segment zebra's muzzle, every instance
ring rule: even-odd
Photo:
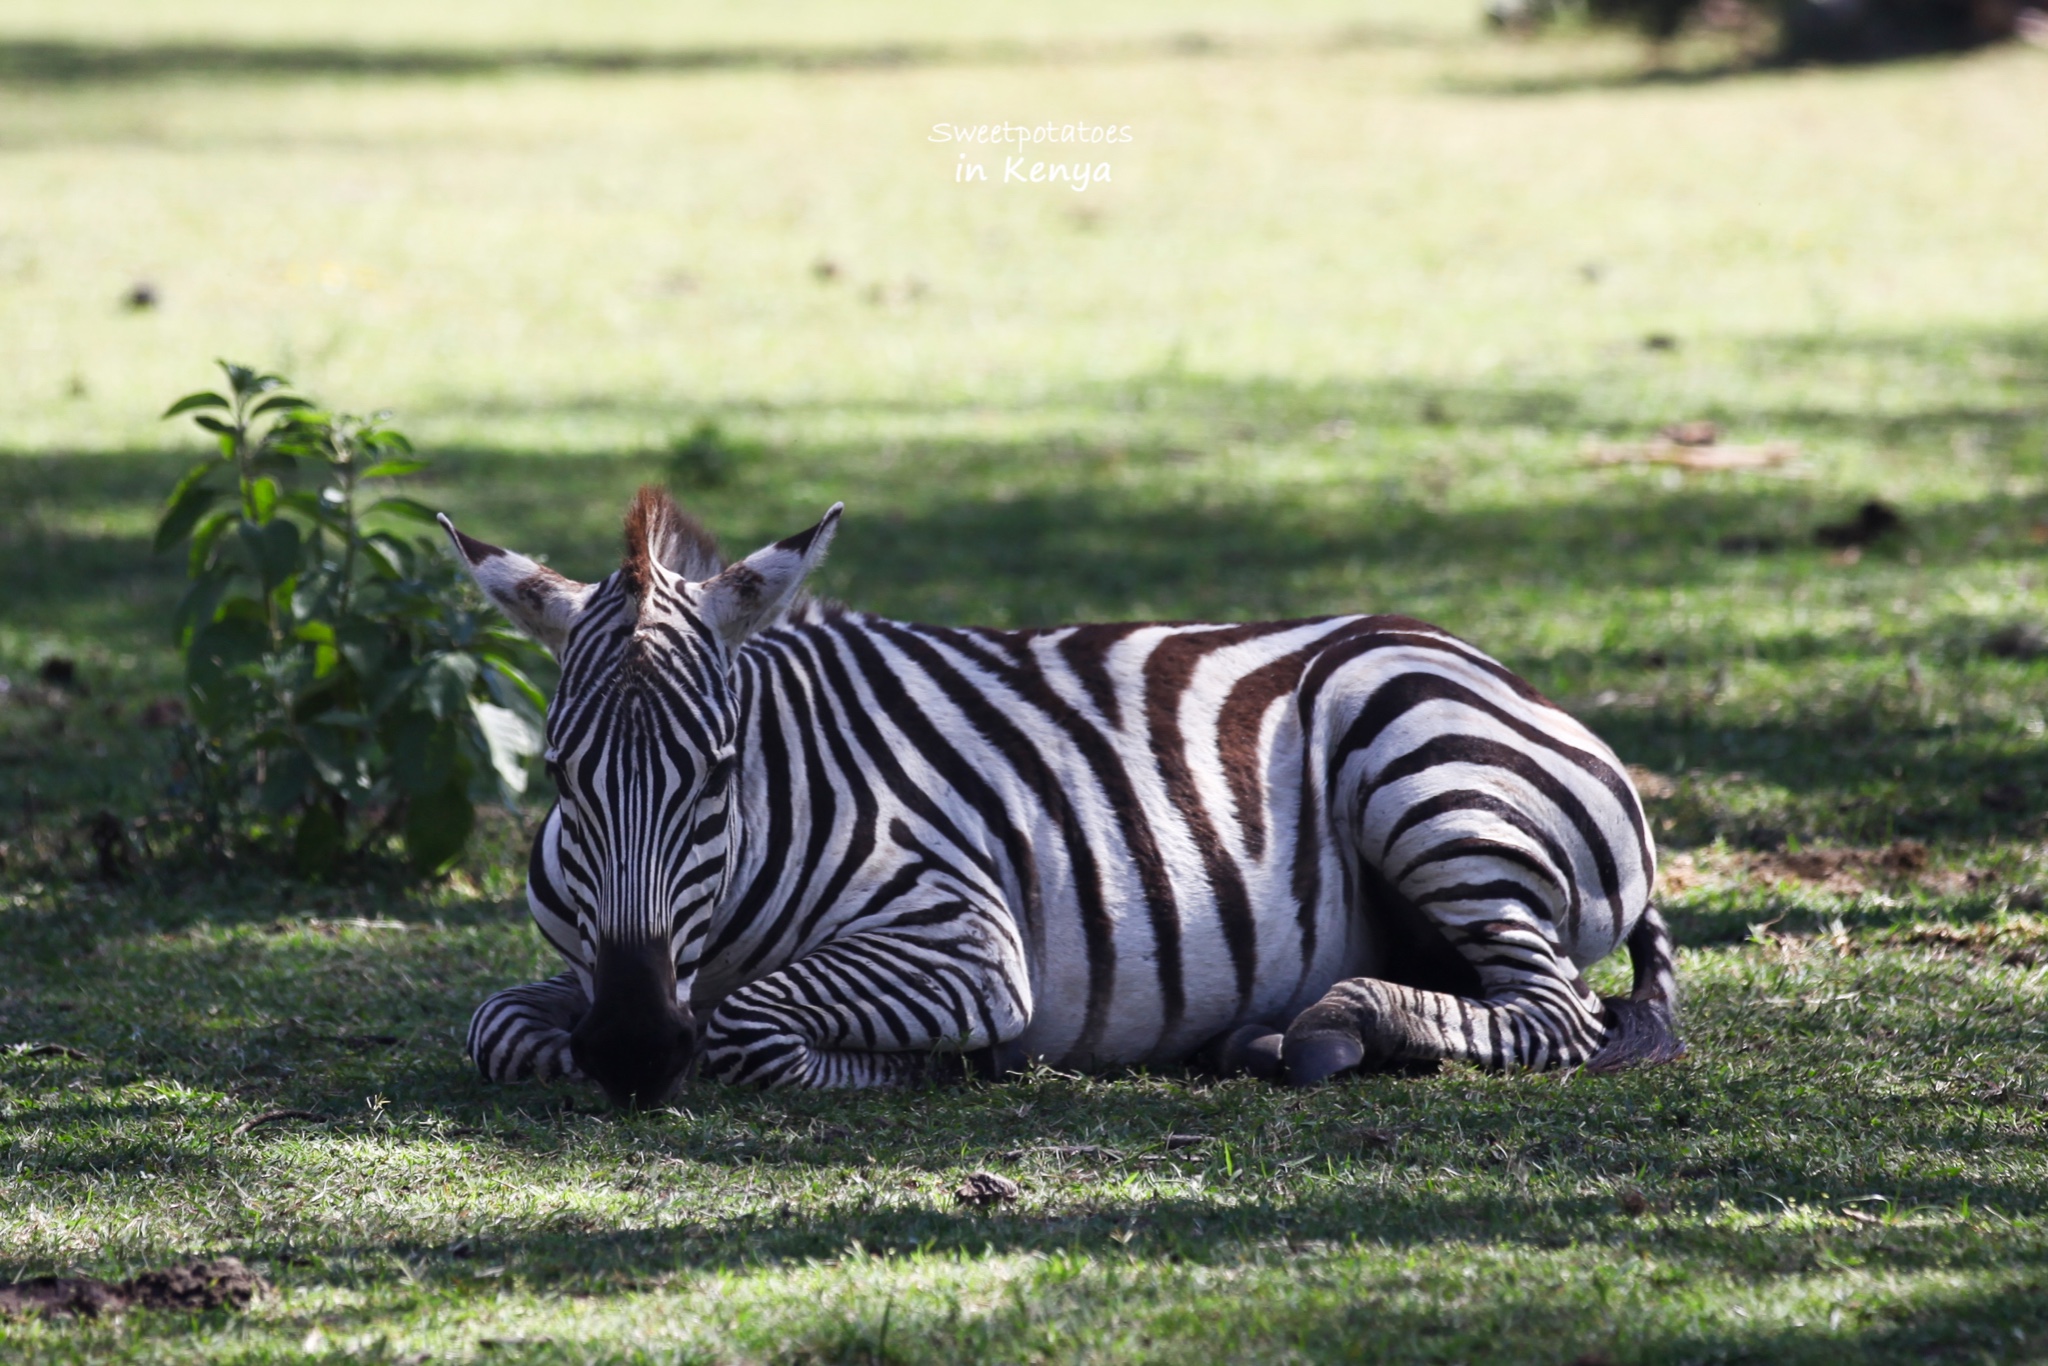
[[[689,1069],[696,1052],[696,1028],[692,1012],[675,1000],[675,971],[664,943],[632,950],[601,944],[593,977],[595,989],[591,1009],[570,1034],[570,1051],[581,1073],[599,1084],[613,1104],[622,1108],[651,1108],[664,1102]]]

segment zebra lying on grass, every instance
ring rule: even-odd
[[[1652,906],[1653,844],[1631,783],[1605,744],[1491,658],[1431,626],[1398,616],[1346,616],[1244,625],[1126,624],[1006,631],[909,625],[808,600],[799,588],[824,555],[841,513],[730,566],[664,492],[643,488],[628,514],[623,565],[596,585],[444,527],[486,595],[560,659],[562,680],[548,716],[546,761],[560,795],[531,850],[531,914],[569,970],[489,997],[473,1016],[468,1049],[487,1079],[588,1077],[619,1104],[658,1104],[692,1068],[736,1084],[882,1086],[974,1067],[999,1074],[1034,1058],[1077,1069],[1203,1058],[1214,1068],[1311,1084],[1350,1070],[1425,1067],[1453,1058],[1489,1067],[1617,1067],[1678,1057],[1671,939]],[[1626,941],[1635,973],[1630,997],[1599,999],[1580,972]]]

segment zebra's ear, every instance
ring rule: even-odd
[[[835,502],[818,524],[803,532],[769,546],[732,565],[707,582],[699,612],[729,647],[736,647],[757,632],[773,625],[793,603],[806,576],[823,560],[844,506]]]
[[[458,556],[487,598],[524,632],[558,655],[567,638],[570,625],[592,589],[526,557],[462,534],[444,513],[436,518],[448,534]]]

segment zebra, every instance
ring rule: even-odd
[[[1358,1070],[1431,1070],[1448,1059],[1490,1068],[1606,1070],[1679,1058],[1673,942],[1655,906],[1653,838],[1623,764],[1590,730],[1486,654],[1441,629],[1398,615],[1341,615],[1248,624],[1123,623],[1008,630],[906,624],[811,598],[802,587],[830,546],[843,509],[728,566],[707,532],[658,488],[643,488],[629,507],[621,567],[587,584],[441,523],[486,598],[558,658],[561,682],[546,715],[545,763],[558,795],[530,848],[529,910],[566,970],[492,995],[474,1012],[467,1050],[488,1081],[587,1079],[621,1106],[661,1104],[690,1074],[761,1087],[875,1087],[942,1077],[1007,1075],[1035,1062],[1081,1071],[1186,1063],[1305,1086]],[[1631,994],[1601,999],[1582,972],[1625,942],[1633,965]]]

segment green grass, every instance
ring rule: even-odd
[[[1493,44],[1453,5],[910,7],[674,7],[149,5],[0,3],[0,674],[0,1042],[63,1042],[87,1056],[0,1053],[0,1279],[62,1270],[121,1277],[185,1254],[239,1254],[279,1288],[249,1314],[0,1325],[8,1360],[1348,1361],[2016,1361],[2048,1358],[2047,662],[1999,655],[1993,637],[2048,605],[2048,276],[2043,57],[2025,50],[1866,71],[1642,81],[1639,53],[1605,38]],[[335,404],[390,408],[437,460],[420,492],[477,534],[601,574],[626,496],[704,418],[756,453],[690,502],[740,551],[850,504],[824,587],[854,604],[925,619],[1013,624],[1124,616],[1242,617],[1375,608],[1425,615],[1497,652],[1654,773],[1693,1056],[1631,1076],[1370,1078],[1303,1095],[1177,1076],[1068,1078],[890,1096],[768,1096],[698,1087],[657,1115],[613,1116],[575,1088],[485,1088],[459,1056],[468,1011],[488,990],[547,970],[518,898],[524,815],[495,818],[465,868],[432,888],[294,886],[245,860],[207,871],[148,857],[126,883],[97,878],[87,822],[107,810],[166,855],[176,754],[139,717],[177,682],[162,624],[180,585],[146,540],[188,438],[153,419],[218,353],[282,368]],[[1133,125],[1108,187],[957,186],[932,122],[1072,118]],[[1693,417],[1802,449],[1784,470],[1722,476],[1587,466],[1583,448]],[[1874,495],[1901,508],[1907,532],[1845,564],[1809,538]],[[951,1192],[984,1167],[1023,1182],[1015,1207],[970,1210]],[[77,658],[89,695],[48,693],[33,678],[49,655]],[[278,1107],[325,1120],[236,1127]],[[161,306],[121,307],[144,278]]]

